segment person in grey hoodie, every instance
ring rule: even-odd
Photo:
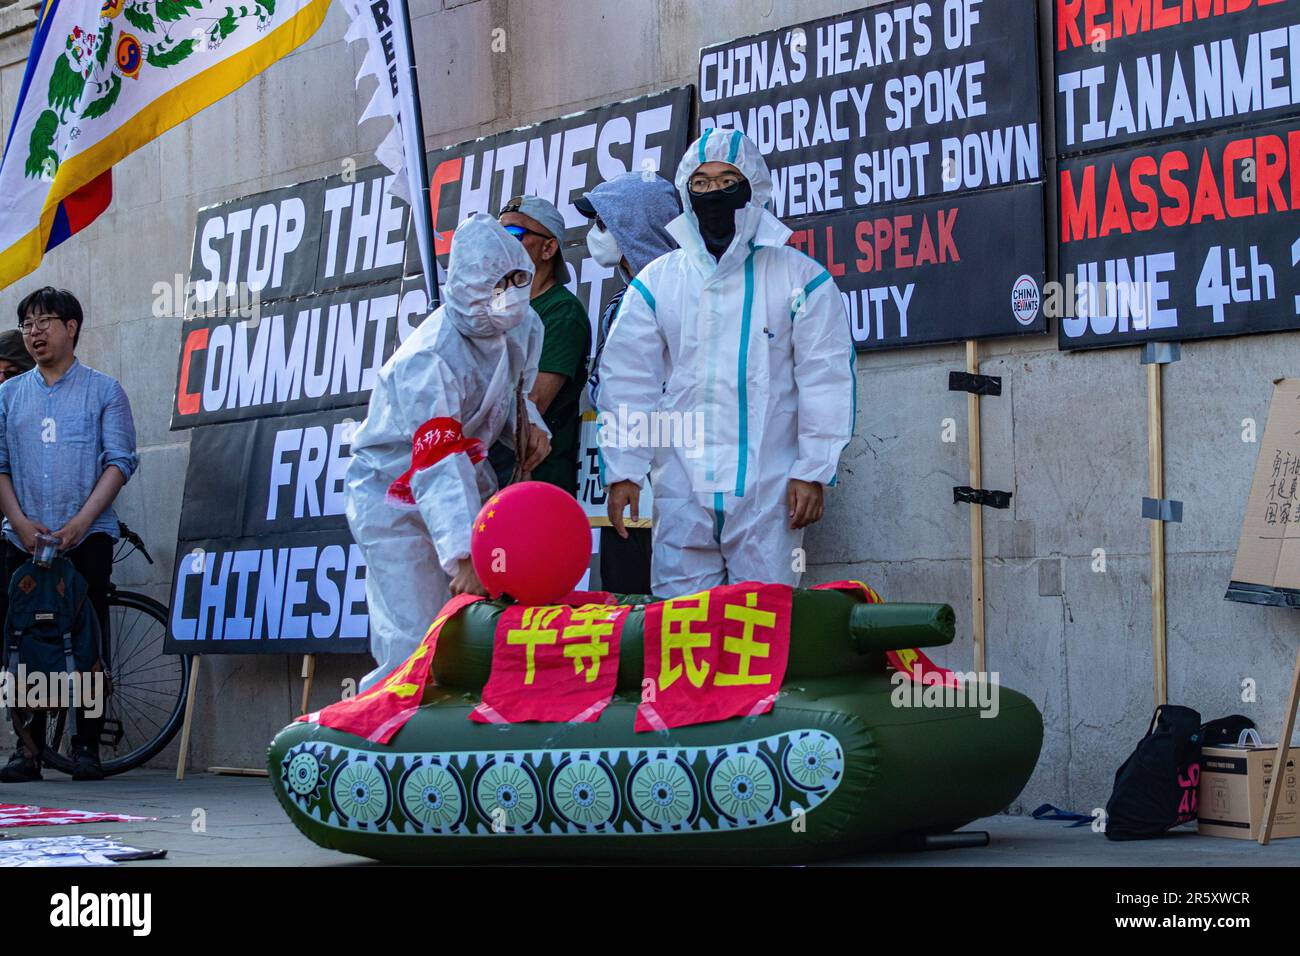
[[[616,267],[624,284],[604,307],[596,328],[596,346],[588,382],[588,393],[592,407],[599,407],[596,399],[599,386],[598,369],[605,342],[629,283],[647,264],[677,247],[665,227],[682,212],[675,186],[662,177],[651,173],[629,172],[596,186],[573,203],[592,223],[587,235],[588,251],[597,263],[608,268]],[[602,528],[599,550],[602,588],[617,594],[650,594],[651,536],[650,528],[631,528],[625,540],[609,527]]]

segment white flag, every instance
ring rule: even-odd
[[[437,304],[437,289],[433,253],[433,228],[423,131],[410,30],[409,12],[406,0],[340,0],[352,20],[345,38],[348,42],[365,41],[367,45],[366,57],[356,79],[358,87],[364,77],[373,76],[378,82],[377,89],[358,122],[381,117],[390,117],[393,125],[375,151],[377,160],[395,175],[389,180],[391,192],[409,203],[431,307]]]

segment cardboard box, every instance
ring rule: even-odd
[[[1234,601],[1300,607],[1300,379],[1278,379],[1275,384],[1266,426],[1260,440],[1260,447],[1227,597]]]
[[[1263,818],[1267,783],[1272,777],[1277,747],[1246,746],[1206,747],[1202,748],[1198,800],[1198,834],[1256,841]],[[1296,761],[1300,758],[1300,749],[1293,745],[1288,752],[1287,765],[1271,838],[1300,837],[1300,791],[1297,787]]]

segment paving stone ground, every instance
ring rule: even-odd
[[[54,827],[22,827],[3,831],[5,839],[80,833],[93,836],[109,836],[134,847],[167,849],[166,860],[131,862],[132,867],[177,866],[367,866],[365,859],[319,848],[302,836],[280,809],[265,778],[192,773],[179,783],[170,771],[147,769],[93,783],[79,783],[49,770],[43,783],[0,785],[0,801],[158,817],[151,821]],[[837,861],[843,865],[922,866],[1197,866],[1300,866],[1300,839],[1282,840],[1262,848],[1252,842],[1202,837],[1185,828],[1160,840],[1115,844],[1085,828],[1072,829],[1060,823],[1036,821],[1026,817],[995,816],[974,823],[966,829],[990,831],[992,839],[988,847],[917,853],[881,852]],[[201,818],[205,829],[195,827]]]

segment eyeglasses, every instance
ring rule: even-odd
[[[506,231],[517,239],[522,242],[526,235],[533,235],[545,239],[553,238],[548,235],[531,230],[516,224],[504,225]]]
[[[59,316],[44,316],[34,319],[26,319],[20,322],[18,326],[23,336],[30,336],[35,332],[42,332],[48,329],[52,321],[58,320]]]
[[[698,194],[719,190],[727,194],[734,194],[745,180],[739,173],[729,172],[713,177],[700,174],[691,176],[688,182],[688,188],[691,193]]]
[[[521,288],[527,285],[531,282],[531,275],[527,272],[523,270],[512,270],[496,283],[495,289],[500,292],[503,292],[510,287]]]

